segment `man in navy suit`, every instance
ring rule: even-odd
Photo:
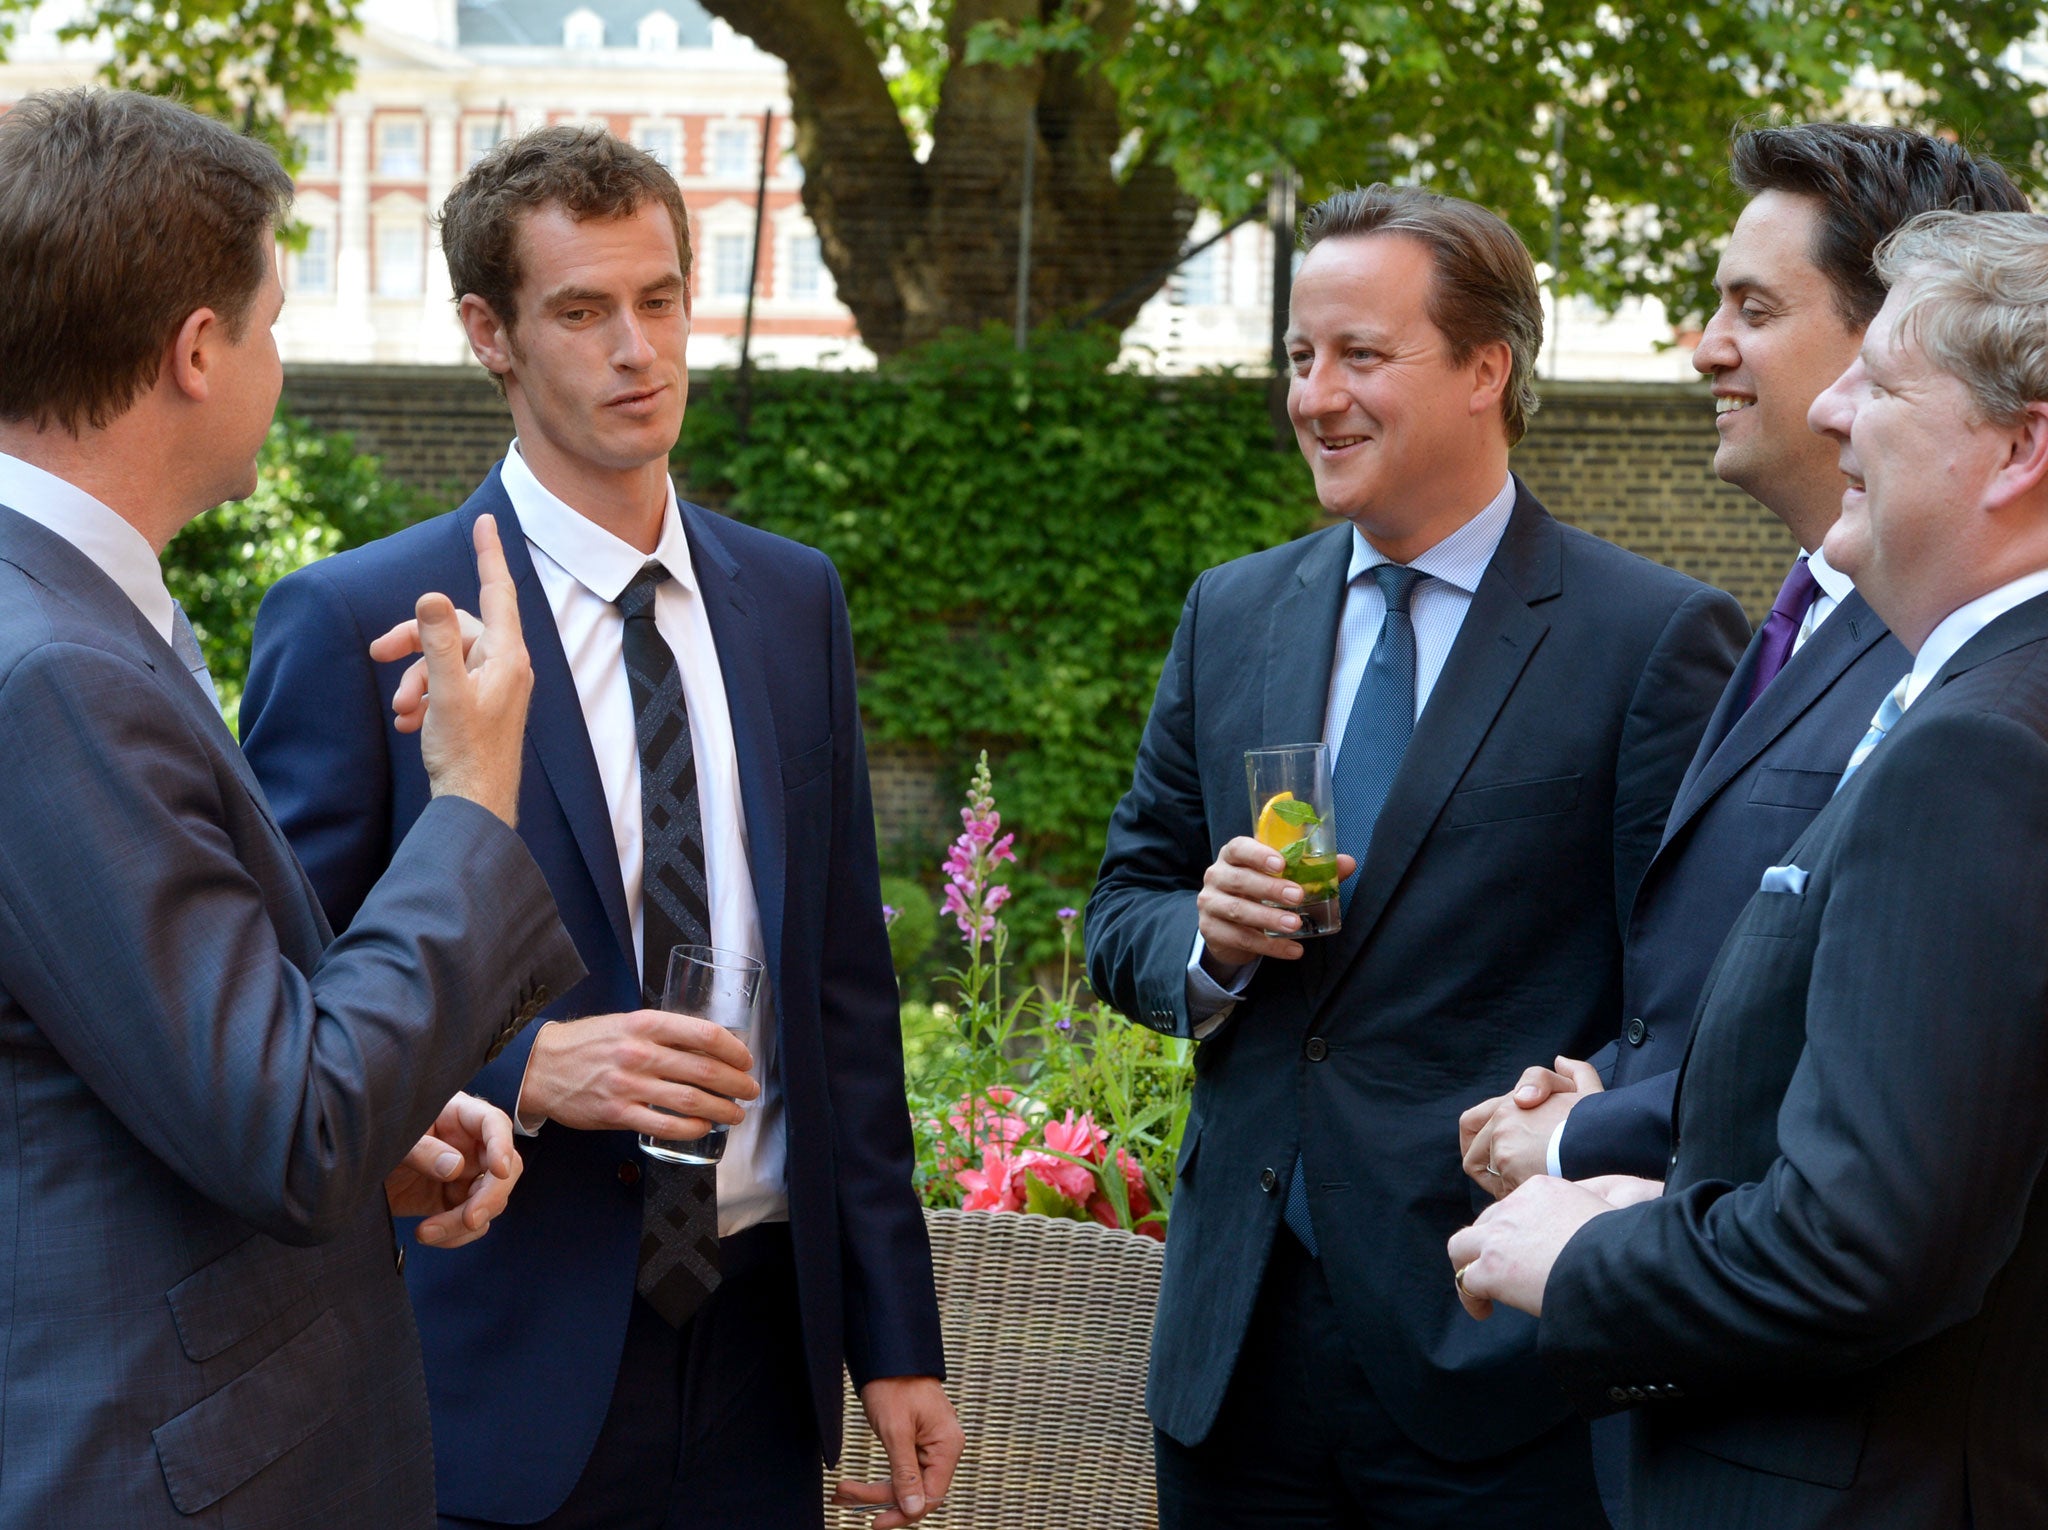
[[[597,130],[555,127],[505,144],[474,167],[443,208],[443,239],[471,348],[503,389],[519,433],[504,461],[459,511],[283,580],[264,603],[243,717],[249,752],[336,925],[344,925],[427,796],[417,750],[384,717],[418,703],[412,676],[362,660],[358,635],[402,619],[421,584],[454,578],[467,527],[485,512],[499,518],[531,641],[536,683],[521,826],[591,973],[472,1085],[532,1131],[522,1206],[479,1257],[458,1254],[412,1279],[427,1361],[443,1525],[796,1527],[821,1523],[820,1458],[837,1458],[843,1362],[891,1459],[892,1482],[841,1487],[852,1497],[896,1503],[875,1524],[911,1524],[943,1495],[962,1439],[945,1394],[928,1244],[913,1192],[895,985],[880,910],[870,803],[845,602],[828,559],[678,501],[666,467],[685,409],[690,245],[680,191],[656,161]],[[671,946],[710,945],[758,958],[767,970],[752,1054],[703,1021],[655,1011]],[[686,1168],[642,1156],[632,1133],[683,1138],[733,1124],[716,1169]]]
[[[1871,264],[1879,242],[1921,212],[1958,206],[1982,211],[2024,209],[2025,199],[1998,165],[1934,136],[1897,128],[1817,123],[1750,130],[1734,142],[1732,176],[1752,196],[1728,241],[1715,282],[1721,301],[1693,357],[1717,397],[1716,474],[1757,498],[1784,522],[1804,549],[1716,707],[1628,917],[1620,1036],[1592,1059],[1528,1069],[1512,1093],[1474,1105],[1460,1123],[1467,1172],[1496,1197],[1545,1171],[1574,1179],[1616,1173],[1661,1179],[1670,1155],[1673,1093],[1700,991],[1720,942],[1762,875],[1825,806],[1878,701],[1911,662],[1844,573],[1829,564],[1821,544],[1841,510],[1834,444],[1807,427],[1813,399],[1850,363],[1885,294]]]
[[[1712,966],[1679,1082],[1675,1147],[1665,1180],[1532,1178],[1449,1241],[1450,1265],[1476,1316],[1496,1302],[1541,1315],[1542,1355],[1586,1413],[1631,1409],[1631,1506],[1643,1530],[2030,1527],[2048,1522],[2048,1327],[2040,1308],[2048,1264],[2048,1118],[2039,1106],[2048,1060],[2048,697],[2048,220],[2028,214],[1934,212],[1882,246],[1877,268],[1892,287],[1854,362],[1811,411],[1839,450],[1844,508],[1825,543],[1914,658],[1875,710],[1827,808],[1762,876]]]
[[[1485,1516],[1530,1530],[1601,1524],[1585,1431],[1537,1365],[1533,1327],[1475,1329],[1441,1277],[1441,1238],[1469,1217],[1475,1194],[1441,1146],[1493,1059],[1601,1036],[1619,996],[1621,922],[1678,782],[1748,629],[1727,595],[1557,523],[1508,470],[1530,408],[1542,312],[1529,254],[1497,216],[1459,200],[1382,186],[1339,194],[1309,213],[1290,317],[1290,411],[1322,504],[1350,522],[1203,573],[1189,594],[1090,904],[1088,955],[1096,992],[1133,1019],[1200,1042],[1148,1382],[1164,1524],[1173,1530],[1218,1526],[1442,1525]],[[1301,888],[1252,832],[1244,751],[1308,738],[1333,747],[1335,829],[1346,879],[1340,932],[1299,940]]]

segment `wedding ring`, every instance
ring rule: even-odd
[[[1498,1179],[1502,1177],[1499,1170],[1490,1161],[1484,1168],[1483,1172],[1492,1177]]]
[[[1454,1282],[1461,1296],[1469,1296],[1465,1283],[1465,1277],[1469,1265],[1454,1268]]]

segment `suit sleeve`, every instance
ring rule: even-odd
[[[1812,948],[1803,1049],[1775,1120],[1779,1155],[1757,1183],[1701,1182],[1659,1201],[1593,1219],[1564,1248],[1544,1296],[1541,1348],[1574,1399],[1590,1413],[1611,1409],[1608,1388],[1655,1379],[1693,1395],[1849,1373],[1874,1365],[1974,1314],[2018,1241],[2029,1196],[2048,1156],[2048,1113],[2041,1110],[2040,1081],[2048,1075],[2048,855],[2048,743],[2011,719],[1952,713],[1895,735],[1866,768],[1872,773],[1834,852]],[[1737,929],[1731,940],[1784,940]]]
[[[1212,857],[1195,748],[1192,657],[1203,580],[1198,578],[1187,599],[1141,740],[1132,786],[1118,804],[1108,828],[1104,858],[1088,906],[1085,927],[1089,975],[1094,992],[1126,1017],[1179,1038],[1192,1036],[1185,975],[1199,924],[1195,900]]]
[[[244,749],[280,824],[308,872],[333,927],[346,929],[389,860],[392,791],[385,733],[392,726],[367,649],[373,635],[363,631],[349,601],[317,565],[286,577],[270,590],[258,611],[249,676],[239,716]]]
[[[1622,1174],[1661,1180],[1667,1174],[1672,1140],[1672,1119],[1678,1073],[1675,1069],[1617,1088],[1587,1095],[1567,1114],[1559,1146],[1560,1164],[1566,1178],[1577,1180],[1601,1175]]]
[[[99,650],[52,645],[32,653],[0,684],[0,775],[10,782],[0,818],[0,985],[96,1096],[152,1152],[200,1193],[281,1242],[315,1243],[339,1233],[483,1057],[495,1037],[546,988],[573,982],[582,970],[537,869],[515,834],[485,809],[453,797],[434,803],[365,901],[352,927],[305,972],[284,957],[262,888],[236,853],[226,793],[246,793],[144,670]]]
[[[882,912],[871,791],[857,699],[852,637],[843,589],[829,562],[824,565],[831,627],[833,762],[832,844],[825,874],[828,893],[820,974],[820,1008],[832,1121],[844,1279],[847,1366],[856,1388],[884,1376],[945,1376],[929,1241],[913,1187],[915,1154],[905,1090],[899,995]]]
[[[1726,593],[1701,586],[1674,610],[1640,677],[1626,718],[1617,766],[1613,851],[1617,927],[1625,933],[1634,896],[1657,848],[1677,791],[1748,637],[1748,625],[1739,605]]]

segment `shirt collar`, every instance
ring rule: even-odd
[[[1827,560],[1823,550],[1817,550],[1809,554],[1805,554],[1808,570],[1825,596],[1838,604],[1847,599],[1854,591],[1854,585],[1849,576],[1832,566]]]
[[[2048,590],[2048,568],[2025,575],[1958,608],[1937,625],[1916,654],[1904,703],[1909,708],[1960,649],[1979,632],[2007,612]]]
[[[1409,566],[1470,594],[1474,594],[1504,535],[1515,503],[1515,482],[1511,475],[1496,495],[1477,514],[1445,538],[1412,560]],[[1347,575],[1347,585],[1371,568],[1393,561],[1376,548],[1354,524],[1352,554]]]
[[[156,552],[138,529],[108,506],[66,480],[21,459],[0,452],[0,502],[66,540],[118,586],[167,644],[171,639],[173,605]]]
[[[563,501],[541,483],[526,463],[515,438],[507,450],[500,478],[526,539],[597,597],[614,603],[647,561],[660,561],[677,587],[696,593],[693,565],[672,479],[666,479],[667,497],[659,543],[651,554],[642,553]]]

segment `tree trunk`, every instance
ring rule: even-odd
[[[1123,136],[1113,88],[1075,54],[1055,52],[1024,68],[964,64],[967,33],[984,20],[1028,24],[1050,19],[1058,0],[957,0],[947,28],[951,61],[933,120],[931,153],[920,163],[865,35],[842,0],[706,0],[707,7],[788,67],[797,156],[804,169],[803,203],[820,236],[823,257],[869,348],[884,358],[956,327],[1013,318],[1026,133],[1037,133],[1030,295],[1032,322],[1075,317],[1109,303],[1101,321],[1123,327],[1157,288],[1194,218],[1195,205],[1163,166],[1147,162],[1120,180],[1112,165]],[[1094,23],[1105,47],[1119,46],[1131,23],[1132,0],[1106,0]]]

